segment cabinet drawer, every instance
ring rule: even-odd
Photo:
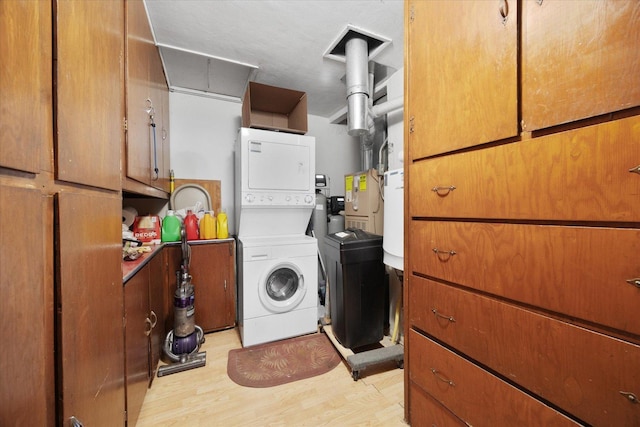
[[[412,252],[410,271],[442,279],[493,294],[624,331],[640,336],[640,324],[636,316],[640,302],[640,289],[626,281],[640,277],[640,265],[637,261],[637,255],[640,251],[640,230],[587,227],[579,227],[413,220],[408,241]]]
[[[453,426],[466,427],[469,425],[461,420],[451,411],[436,400],[415,383],[411,381],[409,385],[410,390],[409,394],[410,404],[410,411],[409,420],[412,426],[429,426],[446,427]]]
[[[589,423],[596,425],[640,425],[640,409],[623,393],[630,392],[640,397],[640,347],[635,345],[537,314],[507,303],[422,278],[411,276],[408,291],[410,324],[447,343],[479,362]]]
[[[532,219],[547,220],[640,222],[640,174],[629,172],[640,164],[640,116],[637,116],[520,142],[420,161],[409,165],[409,215],[415,217],[491,218]]]
[[[477,426],[537,425],[552,426],[565,426],[578,425],[565,416],[463,358],[439,345],[415,331],[410,329],[409,361],[411,366],[410,380],[419,386],[470,425]],[[413,407],[413,386],[412,391],[412,409]],[[412,417],[412,424],[416,425]]]

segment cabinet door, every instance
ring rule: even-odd
[[[150,355],[150,382],[152,382],[162,353],[165,336],[165,326],[164,322],[165,316],[165,308],[166,264],[161,253],[150,260],[149,265],[149,313],[152,329],[150,337],[151,338],[150,347],[151,352]]]
[[[55,65],[56,81],[57,179],[103,188],[117,190],[121,189],[120,170],[121,146],[124,135],[123,125],[124,115],[124,87],[123,64],[124,42],[124,1],[100,0],[84,2],[78,1],[62,0],[56,2],[56,58]]]
[[[129,425],[135,425],[139,415],[149,383],[150,369],[150,336],[152,329],[152,323],[149,317],[149,294],[150,266],[146,265],[129,280],[124,286],[125,312],[126,323],[125,330],[126,397],[127,403],[127,421]]]
[[[127,72],[127,112],[126,177],[149,185],[151,181],[151,171],[152,167],[150,154],[151,128],[151,121],[149,113],[152,105],[149,83],[150,69],[149,57],[155,48],[144,5],[141,0],[126,1],[127,13],[127,32],[126,36],[127,44],[126,66]]]
[[[406,68],[412,71],[407,74],[406,101],[409,114],[405,116],[409,126],[408,141],[409,158],[412,160],[518,135],[517,60],[518,33],[517,28],[517,1],[498,2],[450,0],[430,1],[409,0],[408,5],[408,19],[406,33]]]
[[[52,54],[52,36],[51,3],[44,1],[2,1],[0,5],[0,76],[0,133],[0,166],[35,173],[40,171],[41,156],[47,154],[46,147],[52,146],[52,78],[51,74]]]
[[[234,256],[233,242],[196,245],[191,245],[191,263],[190,270],[195,288],[196,323],[206,331],[210,331],[233,326],[235,322],[235,289],[233,264]]]
[[[53,322],[52,232],[52,221],[46,217],[47,206],[52,204],[41,195],[39,190],[21,188],[0,184],[0,222],[3,226],[0,232],[0,323],[0,341],[7,346],[0,359],[0,425],[5,426],[21,425],[38,426],[54,425],[55,414],[54,399]],[[4,1],[0,7],[6,6]]]
[[[168,101],[168,90],[159,52],[155,46],[150,51],[150,82],[151,88],[150,95],[154,110],[155,134],[151,146],[151,186],[167,192],[169,192],[169,158],[164,156],[169,156],[168,149],[168,134],[166,126],[169,122]]]
[[[122,281],[121,210],[121,198],[118,194],[110,195],[95,192],[75,193],[64,191],[58,195],[58,240],[57,327],[58,337],[60,394],[63,398],[61,403],[60,424],[64,424],[72,415],[90,426],[114,426],[123,424],[125,399],[124,390],[123,290]]]
[[[640,38],[640,3],[636,0],[610,0],[536,1],[524,1],[522,41],[522,98],[523,130],[529,131],[616,111],[640,105],[640,50],[637,43]]]

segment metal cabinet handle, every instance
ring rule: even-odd
[[[74,416],[71,416],[69,419],[69,425],[72,427],[83,427],[83,423]]]
[[[457,254],[457,252],[453,250],[441,250],[437,248],[433,248],[432,251],[437,255],[439,259],[443,260],[448,259],[453,256]],[[446,257],[441,257],[441,255],[446,255]]]
[[[152,322],[149,318],[146,318],[145,321],[146,326],[144,334],[148,337],[151,333],[152,329],[153,329]]]
[[[630,402],[631,403],[636,404],[640,403],[638,400],[637,396],[633,393],[631,392],[619,391],[619,393],[627,398]]]
[[[457,188],[454,186],[436,186],[431,189],[431,190],[440,196],[445,196],[449,194],[451,192]]]
[[[153,328],[157,325],[157,321],[158,319],[156,314],[152,309],[150,315],[152,319],[151,327]]]
[[[504,26],[505,25],[507,21],[509,13],[509,8],[508,1],[506,0],[500,0],[500,3],[499,12],[502,18],[502,22]]]
[[[630,279],[626,280],[626,282],[638,288],[640,288],[640,278],[632,278],[634,279]]]
[[[637,166],[629,169],[630,174],[631,173],[635,173],[640,174],[640,165]]]
[[[225,278],[224,283],[224,289],[226,292],[227,288],[227,281]]]
[[[452,323],[455,323],[456,321],[454,317],[445,315],[439,313],[436,308],[432,308],[432,313],[437,317],[445,319]]]
[[[433,368],[431,368],[431,371],[433,374],[437,379],[446,383],[450,386],[454,387],[455,385],[456,384],[452,381],[444,377],[440,374],[440,372]]]

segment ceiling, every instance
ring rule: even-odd
[[[364,34],[369,41],[369,60],[375,63],[375,79],[378,86],[391,74],[403,67],[403,0],[144,0],[156,41],[160,49],[170,89],[176,91],[186,91],[240,102],[247,80],[307,92],[308,114],[332,119],[340,116],[346,109],[344,48],[339,42],[348,31]]]

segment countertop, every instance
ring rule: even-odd
[[[137,259],[133,261],[122,261],[123,285],[129,280],[154,257],[162,252],[162,249],[166,246],[173,246],[180,245],[180,242],[167,242],[150,246],[152,248],[151,252],[144,253]],[[233,237],[222,239],[198,240],[187,241],[189,245],[214,244],[233,241]]]

